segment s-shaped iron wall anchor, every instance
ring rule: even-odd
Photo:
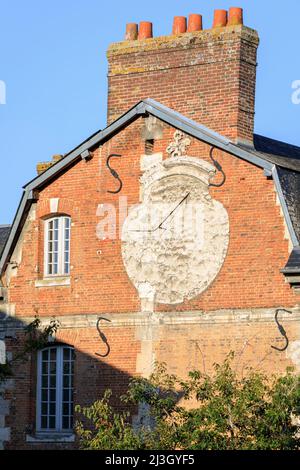
[[[100,326],[100,322],[103,321],[110,322],[112,321],[108,319],[103,317],[99,317],[96,326],[100,337],[104,344],[106,345],[107,349],[107,350],[105,354],[95,353],[97,356],[104,358],[108,356],[110,352],[110,346],[108,343],[108,341],[104,333],[101,331]]]
[[[276,323],[281,334],[285,339],[286,343],[284,347],[283,348],[279,348],[275,346],[271,346],[271,348],[280,352],[282,352],[286,351],[289,345],[289,340],[287,336],[287,334],[283,326],[279,323],[278,316],[280,312],[285,312],[290,314],[294,313],[293,312],[283,309],[278,309],[277,311],[276,309],[275,319]]]

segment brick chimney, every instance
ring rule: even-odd
[[[37,174],[39,175],[41,174],[51,167],[63,158],[63,155],[58,154],[54,154],[52,158],[52,161],[46,162],[40,162],[38,163],[36,168],[37,170]]]
[[[108,82],[108,124],[113,121],[141,99],[152,98],[167,106],[237,142],[253,144],[257,49],[259,41],[257,32],[243,25],[243,11],[239,8],[231,8],[228,13],[223,10],[215,10],[213,29],[202,31],[202,15],[190,15],[189,22],[181,17],[175,17],[173,27],[172,35],[152,38],[152,23],[141,22],[139,34],[125,35],[134,39],[112,44],[109,48],[107,54],[109,65]],[[138,31],[137,24],[134,29]]]

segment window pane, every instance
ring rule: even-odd
[[[63,415],[68,416],[69,414],[69,403],[64,403],[63,406]]]
[[[69,378],[69,376],[64,375],[63,380],[63,387],[65,388],[69,387],[69,381],[70,383]]]
[[[43,375],[42,378],[42,386],[43,388],[47,388],[48,386],[48,375]]]
[[[50,376],[50,380],[49,384],[50,382],[50,387],[52,388],[56,386],[56,376]]]
[[[47,429],[48,425],[47,427],[47,416],[42,416],[41,421],[41,428],[43,429]]]
[[[55,415],[56,411],[56,404],[54,403],[50,403],[50,406],[49,411],[50,415]]]
[[[48,360],[49,350],[46,350],[42,352],[42,360],[46,361]]]
[[[49,419],[49,429],[55,429],[55,423],[56,421],[55,416],[50,416]]]
[[[47,415],[48,413],[48,404],[46,403],[42,403],[41,410],[42,415]]]
[[[64,348],[63,351],[63,357],[64,361],[68,360],[70,359],[70,355],[71,351],[69,348]]]
[[[56,352],[57,354],[56,348],[52,348],[50,351],[50,360],[52,361],[56,361]]]
[[[70,421],[69,417],[63,417],[62,426],[63,424],[63,429],[71,429],[72,426],[70,425]]]

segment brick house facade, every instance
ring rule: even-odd
[[[250,366],[272,373],[282,373],[288,365],[300,368],[299,249],[300,224],[298,196],[300,185],[300,148],[254,134],[254,112],[258,35],[250,28],[229,21],[228,25],[204,31],[189,31],[164,37],[127,40],[109,47],[108,127],[88,139],[66,155],[38,167],[39,176],[27,184],[11,230],[0,227],[1,255],[0,341],[4,342],[8,358],[21,346],[24,327],[37,316],[46,324],[55,317],[61,326],[49,348],[16,367],[13,378],[1,386],[0,405],[0,441],[6,449],[72,448],[76,445],[72,431],[72,403],[87,405],[99,397],[106,388],[112,388],[116,395],[122,392],[133,375],[149,376],[155,361],[166,362],[170,372],[183,376],[191,369],[210,370],[214,362],[221,362],[230,351],[235,351],[237,368],[241,374]],[[174,234],[174,219],[179,213],[182,222],[190,205],[189,219],[180,236]],[[275,318],[276,312],[287,333],[288,345],[280,333]],[[99,327],[106,338],[106,343],[99,336]],[[201,219],[199,231],[193,224]]]

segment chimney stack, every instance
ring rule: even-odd
[[[186,16],[175,16],[171,35],[153,38],[153,27],[151,22],[141,22],[139,27],[134,23],[129,23],[126,28],[126,41],[110,45],[107,53],[109,64],[108,122],[110,123],[139,101],[149,97],[202,124],[236,142],[253,143],[257,49],[259,41],[257,32],[243,25],[243,8],[232,7],[228,10],[215,10],[212,29],[202,30],[202,15],[190,13],[188,23]]]
[[[52,158],[52,161],[48,162],[40,162],[38,163],[36,168],[37,170],[37,174],[39,175],[41,174],[63,158],[63,155],[59,154],[55,154]]]

